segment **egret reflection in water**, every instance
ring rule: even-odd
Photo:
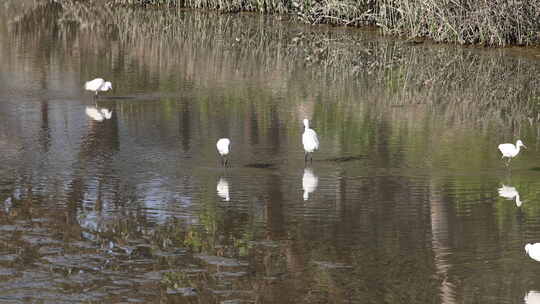
[[[514,200],[515,198],[516,206],[519,207],[522,205],[522,201],[520,199],[519,193],[515,187],[503,185],[498,190],[499,196],[503,197],[509,200]]]
[[[540,292],[538,291],[531,290],[526,294],[524,298],[524,302],[527,304],[540,304]]]
[[[316,189],[318,185],[318,177],[314,174],[312,169],[307,167],[304,170],[303,179],[302,177],[303,197],[304,201],[308,200],[309,198],[309,194],[314,192]]]
[[[228,201],[230,200],[229,191],[229,184],[227,180],[225,178],[221,177],[218,182],[217,185],[217,194],[226,201]]]
[[[90,107],[86,107],[85,111],[86,115],[90,117],[92,120],[101,122],[105,119],[110,119],[112,116],[112,111],[106,108]]]

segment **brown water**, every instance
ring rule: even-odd
[[[428,42],[418,45],[380,37],[376,33],[343,28],[309,27],[285,18],[247,14],[220,15],[209,12],[98,7],[81,3],[7,0],[0,7],[0,303],[142,302],[223,303],[535,303],[540,295],[540,264],[525,254],[524,244],[540,241],[540,123],[540,52],[536,50],[493,50],[435,45]],[[305,168],[301,139],[303,117],[310,119],[321,140],[321,148]],[[521,138],[528,147],[506,169],[496,145]],[[94,102],[91,93],[83,91],[84,82],[99,76],[112,81],[114,89]],[[220,167],[214,143],[224,135],[232,139],[231,167]],[[87,106],[111,109],[113,118],[95,122],[84,113]],[[498,195],[503,185],[516,188],[522,205]]]

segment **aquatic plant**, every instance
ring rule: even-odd
[[[436,118],[456,125],[496,123],[518,129],[523,122],[540,121],[540,82],[535,75],[539,73],[537,65],[530,64],[530,58],[516,56],[505,50],[483,54],[479,49],[450,49],[433,45],[428,47],[410,45],[404,42],[364,38],[334,31],[307,31],[301,27],[291,30],[289,23],[270,17],[247,15],[234,16],[203,12],[191,14],[181,10],[148,10],[130,7],[97,7],[91,3],[66,1],[51,3],[45,11],[42,6],[24,15],[12,15],[11,31],[26,42],[18,45],[38,50],[36,46],[49,37],[47,30],[37,35],[25,35],[28,25],[40,20],[51,22],[39,17],[47,13],[57,19],[58,48],[72,49],[72,45],[81,49],[88,61],[83,64],[82,75],[92,76],[100,63],[87,53],[100,49],[112,50],[101,61],[122,57],[125,62],[115,71],[130,78],[135,73],[124,73],[122,69],[134,62],[143,63],[148,80],[161,90],[176,91],[179,77],[201,82],[211,78],[223,82],[230,79],[235,66],[250,62],[259,67],[248,74],[234,76],[260,82],[262,90],[244,92],[246,100],[253,94],[257,95],[255,106],[259,113],[260,127],[271,122],[264,119],[283,107],[275,108],[271,101],[273,92],[289,91],[288,100],[292,103],[304,103],[306,98],[313,98],[324,92],[339,92],[340,96],[334,96],[338,106],[330,110],[314,109],[324,113],[325,131],[340,132],[358,129],[347,125],[347,121],[362,113],[359,108],[366,107],[366,103],[349,104],[346,100],[354,100],[352,86],[364,86],[368,82],[372,84],[363,88],[363,100],[377,104],[370,109],[392,108],[401,113],[423,112],[426,106],[443,116]],[[299,90],[291,88],[295,83],[269,75],[269,71],[282,75],[295,75],[299,70],[308,77],[325,80],[318,90],[309,89]],[[239,94],[223,87],[219,92],[208,89],[208,95],[219,94],[225,107],[236,119],[245,112],[244,103],[231,97]],[[211,106],[203,100],[199,104],[201,113],[210,113]],[[137,88],[141,79],[134,77],[125,84]],[[187,65],[186,58],[207,58]],[[282,122],[296,121],[297,117],[289,117]],[[290,112],[284,111],[280,117],[291,116]],[[208,51],[195,54],[200,48]],[[296,132],[299,125],[290,130]],[[86,38],[77,40],[77,35]]]

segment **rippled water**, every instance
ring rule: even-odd
[[[540,292],[540,264],[525,253],[524,244],[540,242],[540,115],[540,53],[536,50],[494,50],[435,45],[428,42],[418,45],[382,37],[370,31],[302,25],[286,18],[248,14],[222,15],[209,12],[100,7],[82,3],[10,0],[0,5],[0,302],[55,302],[296,303],[537,303]],[[320,139],[322,147],[306,167],[301,142],[304,117],[309,118]],[[506,169],[496,146],[520,138],[528,146]],[[84,82],[99,76],[112,81],[114,89],[94,101],[91,93],[83,91]],[[219,137],[231,137],[231,167],[222,168],[214,145]],[[84,113],[87,107],[108,108],[113,117],[97,122]]]

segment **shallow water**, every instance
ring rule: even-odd
[[[428,42],[418,45],[381,37],[374,32],[321,26],[309,27],[285,18],[250,14],[221,15],[208,12],[97,7],[60,2],[6,1],[0,10],[0,303],[37,302],[312,303],[536,303],[540,290],[540,264],[526,255],[523,245],[540,241],[540,161],[539,96],[540,53],[535,50],[493,50],[436,45]],[[303,117],[309,118],[321,141],[321,149],[305,167],[301,139]],[[496,146],[520,138],[528,147],[506,168]],[[83,91],[84,82],[99,76],[113,82],[113,90],[94,101],[91,93]],[[227,136],[232,139],[231,167],[221,168],[214,145],[218,138]],[[86,106],[113,110],[112,118],[96,121],[85,114]]]

